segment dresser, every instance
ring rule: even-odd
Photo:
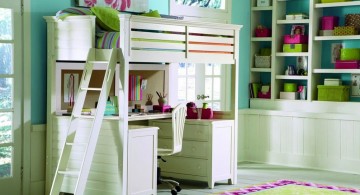
[[[165,157],[166,162],[160,162],[162,176],[171,177],[189,180],[204,181],[208,183],[209,188],[213,188],[216,181],[228,180],[228,184],[235,184],[237,180],[237,169],[236,167],[237,159],[236,155],[237,139],[236,133],[234,127],[234,120],[222,120],[218,119],[210,120],[191,120],[187,119],[185,125],[182,151],[176,155]],[[158,138],[158,143],[160,148],[168,147],[172,144],[171,125],[171,120],[154,120],[149,122],[151,126],[159,127]]]

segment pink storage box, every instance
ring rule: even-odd
[[[308,43],[308,37],[307,35],[303,35],[298,34],[294,35],[284,35],[284,44],[301,44]]]
[[[260,90],[258,93],[258,98],[269,99],[271,98],[271,92],[269,91],[270,92],[262,93]]]
[[[334,30],[335,27],[339,26],[339,17],[335,16],[323,16],[321,19],[321,29],[324,30]]]
[[[255,29],[255,36],[258,37],[271,37],[271,29],[265,28],[261,28],[263,29]]]
[[[360,60],[336,60],[335,67],[335,69],[356,69],[360,68]]]
[[[171,106],[169,105],[162,105],[164,106],[157,105],[153,105],[153,110],[155,111],[166,112],[170,112],[171,110]]]

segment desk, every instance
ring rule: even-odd
[[[216,181],[227,180],[231,184],[236,184],[237,180],[237,160],[236,155],[237,139],[234,127],[234,120],[222,120],[218,119],[206,120],[195,120],[187,119],[185,123],[183,143],[182,151],[175,155],[166,157],[167,162],[159,164],[162,170],[162,175],[177,178],[209,182],[208,183],[209,188],[213,188]],[[168,147],[172,144],[171,125],[171,120],[153,120],[149,122],[151,126],[159,127],[159,147]]]
[[[120,175],[122,174],[119,168],[124,163],[121,162],[122,146],[120,135],[118,129],[119,116],[106,116],[103,121],[93,160],[91,167],[86,189],[84,194],[100,194],[104,195],[111,194],[116,194],[121,191],[120,187],[121,182]],[[157,162],[157,127],[144,127],[129,125],[128,138],[128,184],[128,194],[156,194],[157,184],[156,178]],[[69,123],[69,116],[52,116],[52,130],[47,132],[48,136],[47,143],[47,157],[46,161],[47,171],[47,177],[52,182],[62,147],[64,143]],[[92,119],[82,119],[79,123],[75,142],[87,142],[90,134]],[[78,170],[81,164],[82,156],[85,150],[85,146],[74,146],[70,156],[69,162],[71,169]],[[75,185],[76,178],[70,176],[66,176],[61,190],[62,192],[73,193]],[[154,118],[171,118],[171,114],[159,114],[155,114],[132,117],[133,121],[146,120]],[[51,182],[47,182],[50,186]]]

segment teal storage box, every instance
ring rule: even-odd
[[[307,52],[308,50],[308,45],[306,44],[284,44],[283,47],[283,51],[286,52]]]
[[[318,90],[318,100],[321,101],[349,101],[350,87],[348,86],[331,86],[319,85],[317,86]]]
[[[360,60],[360,48],[344,48],[340,50],[340,60]]]

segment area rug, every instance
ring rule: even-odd
[[[288,180],[278,180],[278,181],[261,184],[235,190],[220,193],[219,195],[242,195],[246,194],[257,195],[349,195],[360,194],[360,189],[342,187],[327,185],[319,184],[315,183],[298,181]]]

